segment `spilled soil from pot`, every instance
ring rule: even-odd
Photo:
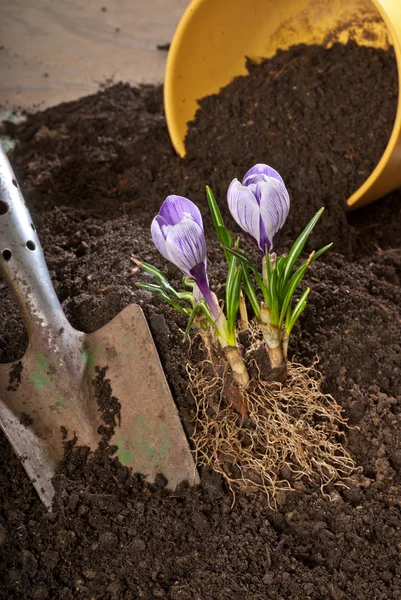
[[[199,488],[168,493],[162,486],[149,486],[132,475],[113,458],[106,447],[89,460],[85,449],[69,449],[57,479],[58,493],[54,512],[47,515],[4,437],[0,436],[0,545],[1,575],[0,598],[109,600],[169,598],[174,600],[241,599],[389,600],[401,597],[400,559],[401,545],[401,399],[400,388],[401,290],[401,193],[397,190],[378,203],[346,216],[343,209],[346,196],[356,189],[381,157],[394,121],[396,102],[396,71],[393,54],[349,45],[326,50],[302,47],[283,52],[234,82],[219,95],[204,100],[188,135],[186,160],[174,156],[163,117],[161,88],[117,85],[92,96],[29,116],[26,123],[7,130],[19,141],[11,158],[39,233],[56,291],[73,326],[88,332],[101,327],[129,303],[138,302],[146,313],[166,375],[188,434],[195,405],[188,393],[185,366],[188,349],[182,334],[186,320],[134,284],[141,277],[130,270],[132,253],[165,269],[177,284],[180,274],[162,260],[150,243],[149,225],[162,200],[170,193],[186,195],[198,203],[205,218],[211,282],[224,281],[224,260],[213,235],[203,189],[208,182],[215,191],[226,217],[225,192],[232,177],[241,177],[254,162],[268,162],[282,173],[291,193],[292,209],[281,243],[282,251],[320,205],[328,207],[310,243],[314,246],[334,241],[333,251],[312,267],[306,283],[311,287],[310,300],[290,343],[291,356],[308,365],[318,354],[326,390],[341,404],[352,428],[347,434],[347,448],[362,471],[350,488],[329,489],[330,498],[306,482],[297,483],[297,491],[278,497],[278,511],[269,510],[263,497],[239,495],[235,504],[220,477],[204,471]],[[19,359],[27,345],[26,333],[6,284],[0,281],[0,361]],[[106,411],[108,387],[99,373],[98,388]],[[255,249],[244,239],[244,245],[257,261]]]

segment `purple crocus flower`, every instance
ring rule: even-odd
[[[231,183],[228,190],[228,204],[230,212],[237,224],[253,238],[260,249],[263,256],[265,255],[265,247],[267,246],[268,252],[272,253],[289,212],[290,204],[288,193],[280,174],[266,164],[257,164],[245,174],[241,184],[236,178]]]
[[[206,244],[201,213],[195,204],[185,197],[169,195],[163,203],[158,214],[153,220],[151,226],[151,233],[154,244],[161,254],[168,260],[174,264],[186,275],[195,281],[194,294],[195,299],[204,298],[209,306],[215,319],[219,316],[220,310],[217,301],[210,291],[208,279],[206,272]]]

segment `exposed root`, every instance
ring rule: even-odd
[[[249,491],[263,491],[273,507],[278,491],[292,489],[296,481],[306,478],[320,485],[323,490],[331,482],[339,482],[350,476],[355,468],[355,464],[340,442],[342,435],[341,430],[346,424],[339,407],[331,396],[321,392],[321,375],[314,366],[307,368],[300,364],[288,363],[287,385],[273,384],[262,380],[258,377],[252,380],[246,390],[238,390],[247,409],[247,415],[239,415],[227,401],[227,388],[231,385],[227,369],[218,371],[209,359],[195,366],[188,366],[190,389],[196,403],[195,429],[193,439],[198,464],[210,466],[224,476],[233,492],[237,489]],[[256,345],[258,336],[256,330],[253,341]]]

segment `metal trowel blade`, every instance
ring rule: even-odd
[[[70,347],[67,357],[57,352],[56,341],[49,348],[42,337],[32,341],[22,359],[13,363],[0,365],[0,425],[11,443],[43,502],[50,508],[55,492],[52,480],[63,456],[65,440],[76,436],[77,444],[96,449],[100,440],[99,428],[102,424],[101,414],[97,405],[92,384],[97,372],[96,367],[105,368],[105,377],[110,383],[112,395],[118,399],[120,406],[119,423],[109,444],[117,447],[116,454],[122,464],[146,476],[151,483],[160,472],[167,480],[167,487],[173,489],[184,480],[193,485],[199,481],[193,458],[142,309],[136,305],[130,305],[118,314],[112,321],[94,333],[84,334],[76,331],[76,347]]]

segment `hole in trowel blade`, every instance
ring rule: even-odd
[[[9,261],[11,258],[12,254],[10,250],[9,249],[5,249],[2,251],[2,255],[5,261]]]
[[[6,214],[8,212],[9,208],[8,204],[3,201],[0,201],[0,216]]]
[[[19,186],[18,182],[14,179],[12,179],[12,182],[15,187],[18,188]]]
[[[34,242],[32,240],[28,240],[30,241],[27,241],[26,246],[29,250],[33,251],[36,250],[36,246]]]

